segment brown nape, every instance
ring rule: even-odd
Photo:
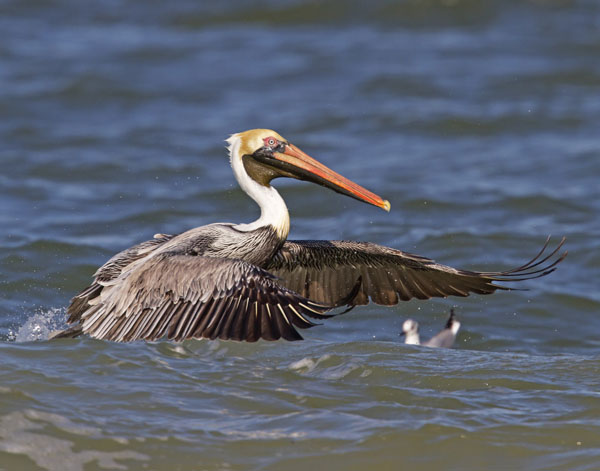
[[[252,155],[244,155],[242,158],[243,165],[245,170],[250,177],[258,183],[264,186],[269,186],[272,179],[279,177],[297,178],[292,174],[280,169],[275,168],[256,161]]]

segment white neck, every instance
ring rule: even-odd
[[[420,345],[420,338],[419,334],[417,330],[413,330],[415,331],[410,331],[405,334],[405,344],[414,345]]]
[[[260,207],[261,211],[261,215],[259,219],[249,224],[239,224],[233,227],[241,231],[249,232],[269,225],[273,227],[279,237],[285,240],[289,233],[290,224],[288,211],[283,199],[275,189],[271,186],[265,186],[258,183],[249,176],[244,167],[240,153],[240,140],[237,135],[233,135],[226,141],[230,144],[228,148],[230,156],[230,161],[235,177],[243,191],[249,195]]]

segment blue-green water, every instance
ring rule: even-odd
[[[600,7],[596,1],[477,1],[327,2],[136,2],[14,1],[0,4],[0,469],[297,470],[325,466],[332,470],[445,469],[600,470]],[[365,306],[303,333],[306,341],[247,344],[203,341],[117,344],[86,339],[46,342],[49,331],[63,325],[68,299],[88,284],[95,269],[116,252],[158,232],[173,233],[216,221],[247,222],[258,217],[258,209],[236,186],[222,142],[231,133],[254,127],[272,128],[327,165],[390,200],[389,214],[307,183],[276,181],[291,212],[291,239],[364,239],[427,256],[456,267],[491,270],[517,266],[538,252],[547,235],[566,236],[569,255],[553,275],[523,284],[528,290],[459,299],[413,301],[390,308]],[[419,320],[425,338],[441,328],[452,305],[463,324],[455,350],[438,350],[404,346],[397,334],[407,316]]]

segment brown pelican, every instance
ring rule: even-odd
[[[420,345],[430,347],[451,348],[453,345],[456,337],[461,325],[459,321],[455,318],[454,309],[451,309],[449,318],[444,329],[427,341],[423,342],[420,341],[419,328],[419,324],[415,321],[411,319],[408,319],[403,323],[401,335],[405,335],[405,344],[416,345]]]
[[[563,259],[566,253],[552,261],[565,239],[548,255],[542,258],[549,241],[531,261],[514,270],[495,272],[478,272],[454,269],[420,256],[366,242],[330,241],[286,241],[289,231],[289,214],[283,199],[270,183],[276,177],[288,177],[309,181],[389,211],[390,203],[318,162],[272,130],[256,129],[231,135],[227,140],[232,169],[241,188],[261,207],[260,219],[248,224],[216,223],[192,229],[177,235],[156,234],[154,238],[118,253],[97,270],[92,284],[71,300],[68,322],[75,325],[60,333],[56,337],[73,337],[83,333],[95,338],[117,341],[154,340],[164,337],[178,341],[190,338],[215,338],[251,341],[284,339],[297,341],[302,338],[296,329],[316,325],[309,318],[322,319],[330,309],[342,305],[353,306],[367,303],[369,299],[381,305],[393,305],[403,300],[491,293],[509,288],[494,283],[519,281],[546,275]]]

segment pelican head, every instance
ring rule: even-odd
[[[231,163],[239,183],[244,190],[248,192],[243,181],[245,174],[260,185],[268,187],[273,179],[279,177],[288,177],[312,182],[329,188],[337,192],[390,211],[390,203],[377,195],[340,175],[314,159],[289,142],[275,131],[267,129],[254,129],[234,134],[228,139]]]

